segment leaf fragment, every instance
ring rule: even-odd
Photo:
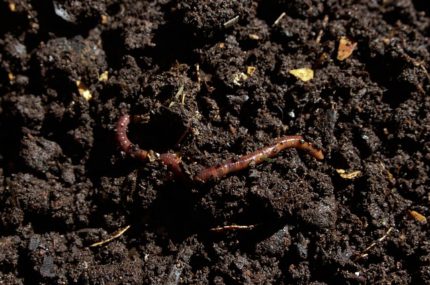
[[[346,59],[351,56],[353,52],[357,45],[357,42],[355,42],[344,36],[343,35],[340,39],[338,48],[337,59],[340,61],[342,61]]]
[[[293,69],[288,72],[297,78],[305,82],[309,81],[309,80],[313,79],[314,75],[314,71],[312,69],[308,68],[301,68],[297,69]]]

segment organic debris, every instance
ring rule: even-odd
[[[252,76],[256,70],[256,67],[254,66],[247,66],[247,75]]]
[[[89,89],[79,80],[78,80],[75,82],[78,89],[79,94],[87,101],[91,100],[92,99],[92,95]]]
[[[340,39],[338,48],[337,59],[340,61],[342,61],[346,59],[351,56],[353,52],[357,45],[357,42],[355,42],[344,36],[343,35]]]
[[[281,21],[284,16],[285,18],[286,13],[284,12],[283,11],[274,22],[272,25],[273,26],[274,26],[278,25],[280,21]]]
[[[390,234],[393,230],[395,228],[391,227],[390,227],[384,235],[380,238],[373,242],[360,253],[354,260],[356,260],[367,257],[368,256],[368,252],[374,247],[378,244],[385,240]]]
[[[107,70],[105,71],[99,76],[98,80],[101,82],[106,82],[108,79],[109,72]]]
[[[427,220],[425,216],[414,210],[411,210],[408,212],[411,217],[417,221],[422,224],[426,224],[427,222]]]
[[[223,24],[224,28],[227,28],[232,26],[236,24],[239,20],[239,16],[238,15],[234,17]]]
[[[361,175],[361,171],[359,170],[347,172],[346,170],[342,169],[336,169],[336,171],[339,175],[341,177],[344,179],[351,180],[356,178],[360,176]]]
[[[294,69],[289,71],[290,74],[303,81],[306,82],[314,78],[314,72],[312,69],[308,68],[301,68],[297,69]]]
[[[249,76],[246,74],[242,72],[238,72],[233,75],[233,84],[238,85],[236,86],[241,86],[243,82],[247,80]]]
[[[14,74],[10,72],[9,71],[8,76],[9,81],[12,85],[15,81],[15,77],[16,78]]]
[[[240,225],[232,224],[234,225],[229,225],[212,228],[209,230],[212,232],[216,232],[218,233],[228,231],[245,230],[250,230],[256,227],[256,225]]]
[[[94,247],[101,246],[107,243],[108,243],[113,240],[118,238],[124,234],[130,227],[130,225],[127,225],[127,226],[123,228],[118,230],[115,232],[108,238],[104,240],[91,244],[90,247]]]

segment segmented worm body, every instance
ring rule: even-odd
[[[198,173],[195,177],[195,180],[205,182],[209,180],[223,177],[231,173],[245,169],[252,164],[258,164],[269,158],[276,156],[281,151],[287,148],[296,148],[304,150],[317,159],[322,160],[324,157],[322,151],[316,148],[311,144],[305,141],[302,136],[286,136],[279,139],[273,144],[260,149],[248,154],[244,155],[233,161],[228,161],[221,165],[207,168]]]
[[[236,160],[230,160],[222,164],[204,169],[192,178],[193,181],[204,182],[211,180],[219,179],[231,173],[245,169],[252,164],[258,164],[269,158],[273,157],[286,148],[295,148],[303,150],[307,152],[316,159],[321,160],[324,158],[323,152],[310,143],[305,141],[302,136],[285,136],[276,140],[273,144],[260,149],[240,157]],[[127,154],[134,158],[145,160],[148,158],[149,152],[140,148],[132,143],[127,136],[127,129],[131,119],[130,115],[123,115],[118,119],[116,134],[118,143],[121,149]],[[181,160],[176,154],[168,153],[159,154],[159,159],[171,170],[176,177],[182,180],[186,180],[181,165]]]
[[[116,138],[120,148],[123,151],[128,155],[134,158],[136,158],[142,160],[146,160],[148,157],[149,152],[145,150],[141,149],[130,141],[127,134],[128,126],[130,123],[131,118],[130,115],[124,115],[119,118],[119,119],[117,123],[116,134]]]

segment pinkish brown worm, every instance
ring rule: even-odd
[[[303,150],[307,152],[316,159],[320,160],[324,159],[323,152],[310,143],[305,141],[301,135],[286,136],[276,139],[272,144],[240,157],[236,160],[231,160],[227,161],[222,164],[206,168],[197,173],[191,180],[204,183],[208,181],[222,178],[231,173],[245,169],[252,164],[258,164],[276,155],[283,150],[287,148],[295,148]],[[126,114],[121,116],[117,123],[116,136],[120,149],[131,157],[144,161],[148,159],[149,151],[140,148],[129,140],[127,133],[129,124],[131,120],[131,116]],[[178,155],[170,153],[163,153],[158,156],[161,162],[179,179],[184,180],[185,176],[181,166],[181,160]]]

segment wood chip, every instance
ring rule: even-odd
[[[347,172],[346,170],[342,169],[336,169],[336,170],[340,177],[342,177],[344,179],[351,180],[356,178],[360,176],[361,175],[361,171],[359,170]]]
[[[104,25],[108,24],[109,20],[109,17],[106,15],[101,15],[101,24],[105,24]]]
[[[247,66],[247,75],[252,76],[254,73],[256,69],[256,67],[254,66]]]
[[[425,216],[416,211],[412,210],[410,210],[409,213],[409,215],[417,221],[422,224],[426,224],[427,222],[427,220]]]
[[[238,85],[236,86],[241,86],[244,81],[248,79],[248,75],[242,72],[238,72],[233,75],[233,84]]]
[[[89,89],[79,80],[78,80],[75,82],[78,89],[79,94],[87,101],[91,100],[92,99],[92,95]]]
[[[260,37],[256,34],[250,34],[248,35],[249,39],[254,40],[260,40]]]
[[[108,71],[104,71],[99,77],[98,80],[102,82],[106,82],[108,79]]]
[[[10,72],[9,71],[8,76],[9,81],[12,85],[15,81],[15,77],[16,78],[14,74]]]
[[[314,75],[314,71],[312,69],[308,68],[301,68],[297,69],[293,69],[288,72],[297,78],[305,82],[310,80],[313,79]]]
[[[340,61],[342,61],[346,59],[352,55],[352,53],[356,47],[357,46],[357,42],[354,42],[348,38],[344,36],[343,35],[340,39],[338,48],[337,59]]]
[[[9,2],[9,9],[11,12],[15,12],[16,10],[16,4],[13,2]]]

